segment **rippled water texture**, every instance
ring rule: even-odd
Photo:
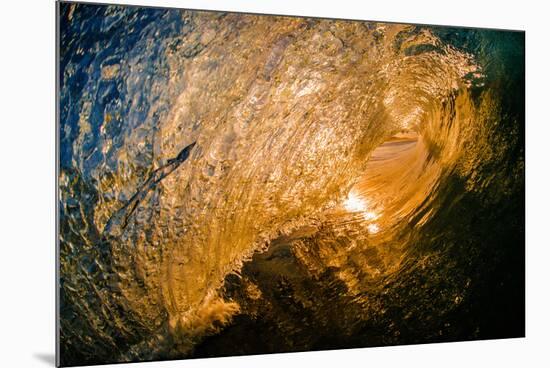
[[[59,170],[60,230],[60,331],[61,361],[64,365],[294,351],[524,336],[524,33],[513,32],[347,21],[62,3],[60,7],[60,166]]]

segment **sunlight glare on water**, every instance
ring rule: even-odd
[[[367,228],[370,234],[375,234],[379,232],[380,230],[379,226],[378,225],[373,223],[368,225]]]
[[[344,206],[347,211],[352,212],[364,212],[368,209],[366,201],[360,197],[353,191],[351,191],[348,195],[347,199],[344,202]]]
[[[366,221],[370,221],[375,220],[380,217],[378,213],[372,210],[369,205],[369,201],[359,195],[353,190],[349,194],[343,204],[345,209],[350,212],[361,212],[363,217]]]

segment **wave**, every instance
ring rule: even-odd
[[[386,297],[423,270],[441,267],[438,279],[448,278],[444,286],[433,286],[445,295],[445,302],[433,296],[441,314],[459,309],[472,283],[471,273],[455,274],[444,238],[461,231],[480,232],[473,221],[465,226],[455,219],[464,210],[470,219],[475,205],[455,211],[456,203],[475,196],[481,214],[522,192],[523,169],[521,103],[511,101],[502,88],[521,86],[521,39],[501,32],[364,22],[63,4],[61,17],[61,143],[60,202],[62,352],[68,361],[122,361],[192,356],[205,337],[219,335],[237,316],[258,314],[278,299],[267,291],[272,281],[259,281],[245,271],[270,255],[278,259],[276,277],[285,274],[284,267],[300,267],[303,278],[321,280],[329,271],[332,283],[342,284],[337,296],[360,321],[371,324],[375,315],[385,322]],[[132,210],[114,233],[110,224],[131,203]],[[195,144],[184,163],[172,161],[188,145]],[[356,326],[340,333],[348,337],[360,334]],[[472,252],[467,252],[466,264],[479,265]],[[352,324],[333,316],[329,326]],[[381,342],[371,335],[361,346]],[[171,174],[147,181],[168,168]],[[393,336],[389,343],[408,342]]]

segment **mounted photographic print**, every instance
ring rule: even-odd
[[[516,31],[161,8],[58,2],[58,175],[58,365],[66,366],[228,356],[521,337],[525,334],[525,33]]]

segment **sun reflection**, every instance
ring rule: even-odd
[[[374,234],[378,233],[380,230],[380,228],[378,224],[372,223],[367,226],[369,233]]]
[[[350,212],[361,213],[361,215],[365,221],[373,221],[379,218],[380,214],[369,207],[369,202],[366,198],[359,196],[356,192],[352,190],[348,195],[348,197],[344,200],[343,205],[346,210]],[[367,227],[369,233],[374,234],[379,233],[380,229],[379,225],[375,223],[370,223]]]
[[[344,202],[343,204],[346,209],[347,210],[351,212],[360,212],[367,211],[367,204],[365,200],[361,198],[355,193],[352,190],[348,195],[348,197]]]
[[[365,211],[363,214],[363,218],[368,221],[371,221],[377,219],[379,216],[376,212],[372,211]]]

